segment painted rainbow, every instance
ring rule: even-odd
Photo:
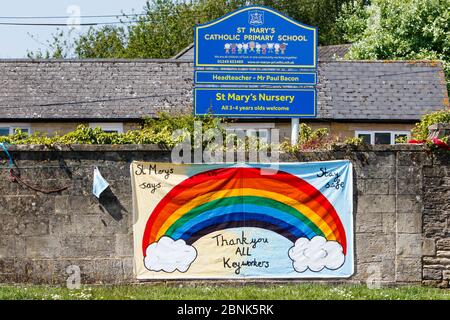
[[[240,227],[255,227],[270,230],[294,242],[299,238],[304,237],[310,239],[317,235],[339,242],[345,255],[347,250],[346,232],[336,211],[332,205],[322,193],[310,184],[294,175],[281,171],[277,171],[272,174],[263,174],[260,168],[250,168],[234,167],[210,170],[195,175],[183,181],[177,185],[160,201],[151,214],[147,222],[143,237],[142,248],[145,257],[148,245],[159,240],[163,236],[168,236],[175,240],[182,239],[191,245],[200,238],[217,230]]]

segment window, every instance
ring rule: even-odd
[[[405,137],[410,138],[410,131],[355,131],[355,137],[362,138],[364,143],[371,144],[383,144],[387,145],[392,144],[390,145],[396,144],[396,139],[401,137]]]
[[[374,135],[375,140],[375,144],[384,144],[386,145],[391,144],[391,133],[383,132],[375,132]]]
[[[394,136],[394,141],[395,141],[399,138],[404,138],[409,139],[409,134],[405,133],[395,133]]]
[[[365,144],[371,144],[371,134],[360,134],[359,133],[358,138],[362,138],[362,139]]]
[[[267,141],[267,143],[270,143],[271,135],[270,130],[276,127],[274,123],[228,123],[224,125],[225,129],[241,130],[245,131],[247,136],[253,136],[261,138],[262,141]]]
[[[20,130],[21,132],[28,133],[28,135],[31,131],[30,126],[29,124],[25,124],[11,123],[12,124],[6,123],[0,123],[0,136],[4,136],[11,135],[15,133],[16,129]]]
[[[123,123],[90,123],[89,126],[90,128],[94,128],[99,127],[105,132],[112,133],[123,133]]]
[[[9,127],[0,127],[0,136],[5,136],[9,135],[10,130]]]

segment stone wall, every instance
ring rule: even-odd
[[[151,145],[143,146],[84,146],[69,146],[61,150],[51,150],[41,146],[11,146],[11,153],[20,169],[22,179],[42,188],[54,188],[68,186],[67,190],[47,195],[8,180],[9,172],[4,154],[0,152],[0,282],[64,283],[68,276],[66,268],[72,265],[80,266],[83,283],[119,283],[135,281],[133,273],[132,204],[129,165],[132,160],[151,161],[170,161],[170,152]],[[449,206],[450,190],[449,154],[425,152],[420,146],[370,146],[365,150],[304,153],[298,156],[283,155],[281,161],[314,161],[338,159],[351,159],[354,166],[354,219],[356,271],[352,278],[340,281],[362,282],[380,280],[385,284],[404,283],[421,283],[448,286],[450,267]],[[93,165],[97,166],[111,185],[111,191],[98,200],[91,195]]]
[[[423,232],[424,236],[423,257],[423,279],[424,283],[436,286],[445,287],[449,287],[450,275],[450,158],[448,154],[441,154],[433,158],[433,161],[428,163],[423,169]]]

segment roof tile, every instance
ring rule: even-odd
[[[137,119],[143,116],[155,116],[159,111],[182,112],[192,112],[193,63],[188,61],[167,60],[0,60],[0,119],[20,120],[41,119]],[[403,61],[386,62],[382,61],[324,61],[319,63],[318,106],[318,118],[342,120],[348,119],[359,120],[419,120],[422,114],[441,109],[449,102],[441,63],[418,61],[411,63]]]

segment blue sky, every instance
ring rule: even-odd
[[[126,13],[142,13],[147,0],[2,0],[0,7],[0,16],[69,16],[68,9],[72,6],[78,6],[82,16],[89,15],[111,15],[120,14],[122,11]],[[34,51],[39,48],[44,49],[47,40],[51,39],[51,35],[57,31],[56,27],[30,26],[8,26],[0,25],[0,58],[25,58],[28,49]],[[65,19],[55,20],[46,19],[38,20],[10,20],[0,19],[0,22],[22,22],[45,23],[49,22],[58,23],[66,23]],[[115,18],[94,18],[83,20],[81,22],[115,21]],[[83,27],[79,32],[87,29],[87,27]],[[61,29],[70,30],[66,26]],[[29,34],[33,35],[34,39],[28,35]]]

